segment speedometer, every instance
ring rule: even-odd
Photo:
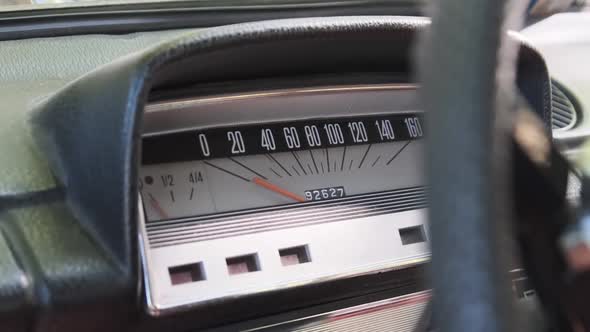
[[[250,213],[278,206],[304,205],[311,206],[336,201],[343,204],[366,201],[370,197],[374,203],[380,202],[387,206],[400,190],[410,190],[423,184],[420,158],[422,130],[420,113],[414,113],[319,119],[184,131],[144,137],[143,167],[140,176],[140,186],[148,221],[154,221],[190,217],[202,217],[231,212]]]
[[[142,254],[146,264],[151,308],[159,312],[212,300],[221,301],[265,292],[346,279],[361,274],[399,270],[403,280],[413,280],[411,267],[417,267],[428,259],[428,229],[424,222],[427,204],[422,167],[423,125],[415,85],[392,84],[386,85],[327,87],[231,94],[155,103],[147,106],[139,177]]]

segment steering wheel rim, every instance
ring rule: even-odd
[[[516,44],[510,44],[503,27],[510,26],[516,27],[522,19],[525,7],[517,2],[478,0],[449,0],[438,2],[434,9],[431,26],[422,42],[419,70],[429,134],[427,148],[427,175],[430,191],[429,223],[432,235],[432,256],[431,279],[434,289],[433,305],[434,325],[442,332],[471,331],[515,331],[515,321],[512,297],[505,277],[508,263],[502,249],[506,244],[501,237],[508,215],[498,207],[508,207],[508,158],[504,153],[497,158],[502,146],[506,148],[508,139],[499,134],[498,125],[503,123],[502,116],[514,98],[515,84]]]

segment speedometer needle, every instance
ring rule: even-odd
[[[284,196],[292,199],[299,202],[305,202],[304,198],[296,194],[284,189],[265,180],[258,177],[254,177],[251,181],[257,185],[262,187],[266,189],[277,193]]]

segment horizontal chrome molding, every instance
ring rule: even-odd
[[[224,94],[213,96],[172,100],[148,104],[145,109],[144,120],[144,137],[196,129],[217,127],[231,125],[244,125],[260,123],[309,119],[315,117],[336,117],[371,114],[376,115],[394,113],[400,114],[421,112],[416,94],[417,84],[376,84],[374,85],[355,85],[316,87],[292,89],[268,90],[249,93]],[[283,106],[286,100],[290,101],[288,110]]]
[[[240,215],[220,216],[211,216],[203,218],[187,219],[181,222],[168,222],[162,225],[158,222],[148,222],[146,226],[150,247],[160,247],[196,241],[201,241],[213,239],[261,232],[279,229],[312,225],[405,211],[427,207],[426,194],[423,187],[417,187],[384,192],[377,194],[362,195],[336,200],[326,204],[308,204],[300,207],[296,205],[282,210],[278,208],[267,212],[244,212]]]
[[[383,300],[359,305],[348,308],[327,312],[302,318],[246,330],[247,332],[273,330],[310,332],[315,331],[330,331],[338,327],[338,331],[373,331],[376,329],[380,331],[395,331],[391,329],[394,325],[408,329],[405,331],[414,331],[415,325],[420,318],[422,313],[431,297],[431,291],[424,291],[415,293]],[[411,309],[405,312],[400,312],[402,308]],[[343,322],[343,324],[333,324],[338,322]]]
[[[206,97],[202,98],[190,98],[172,101],[159,102],[151,103],[145,107],[145,112],[172,111],[176,109],[203,104],[223,102],[243,100],[244,99],[263,98],[283,96],[291,96],[295,95],[334,92],[368,91],[389,90],[415,90],[419,86],[415,84],[377,84],[379,85],[338,86],[302,88],[294,89],[286,89],[270,91],[265,91],[252,93],[232,94]]]

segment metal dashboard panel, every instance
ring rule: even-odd
[[[352,206],[363,213],[350,215],[345,209],[328,210],[313,223],[310,215],[304,216],[299,224],[283,228],[285,221],[271,216],[265,221],[260,215],[250,214],[251,218],[226,223],[224,236],[215,236],[224,220],[206,224],[192,217],[152,222],[146,221],[140,200],[140,240],[147,291],[148,312],[153,315],[163,315],[210,303],[235,299],[278,290],[293,289],[300,286],[405,268],[426,262],[429,258],[428,233],[426,226],[426,196],[423,186],[392,193],[392,198],[401,197],[400,209],[388,209],[378,214],[365,213],[371,206]],[[146,107],[144,137],[190,129],[242,125],[256,123],[356,115],[419,112],[416,86],[409,84],[385,84],[383,85],[345,86],[269,91],[254,93],[210,97],[153,104]],[[228,273],[227,259],[247,255],[254,256],[255,272],[235,275]],[[192,265],[200,268],[198,281],[176,284],[171,277],[171,268]],[[290,248],[305,248],[308,262],[289,266],[282,264],[279,251]],[[426,240],[411,244],[403,244],[399,230],[421,226]],[[153,241],[161,227],[167,227],[172,240],[163,242]],[[421,179],[421,162],[415,162],[410,173]],[[366,200],[384,201],[382,197],[367,195]],[[421,156],[421,144],[415,144],[415,155]]]

